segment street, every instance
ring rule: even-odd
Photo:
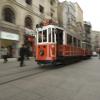
[[[99,57],[93,57],[93,58],[79,62],[70,65],[62,66],[52,66],[50,69],[50,66],[46,68],[46,66],[44,67],[39,67],[36,63],[33,58],[31,60],[27,61],[25,61],[26,66],[24,67],[19,67],[19,62],[15,61],[8,61],[8,63],[2,63],[2,60],[0,63],[0,100],[100,100],[100,59],[97,58]]]

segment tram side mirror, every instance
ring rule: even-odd
[[[36,24],[36,28],[39,28],[39,24]]]
[[[43,23],[39,23],[41,24],[36,24],[36,28],[42,28],[43,27]]]

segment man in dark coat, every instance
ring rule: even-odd
[[[19,50],[20,62],[20,67],[22,67],[23,66],[26,53],[26,49],[24,43],[21,48]]]
[[[30,53],[29,46],[26,46],[26,59],[29,60]]]

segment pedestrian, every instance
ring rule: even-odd
[[[29,60],[30,53],[29,46],[26,46],[26,59]]]
[[[19,57],[20,55],[19,59],[20,57],[19,63],[20,61],[20,66],[21,68],[24,64],[24,60],[26,55],[26,48],[24,43],[19,50]]]
[[[8,55],[8,49],[7,48],[2,46],[1,48],[2,52],[1,54],[3,59],[4,59],[4,63],[7,63],[8,59],[7,61]]]
[[[98,55],[100,60],[100,47],[98,50]]]

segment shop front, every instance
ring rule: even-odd
[[[29,48],[30,56],[35,56],[35,52],[36,38],[36,32],[30,29],[26,28],[25,28],[24,41],[24,45],[25,43],[28,48]]]
[[[8,52],[8,57],[16,57],[18,50],[19,36],[18,34],[4,31],[1,31],[0,34],[0,51],[1,51],[2,46],[3,47],[7,48]],[[1,52],[0,52],[0,56],[1,56]]]

